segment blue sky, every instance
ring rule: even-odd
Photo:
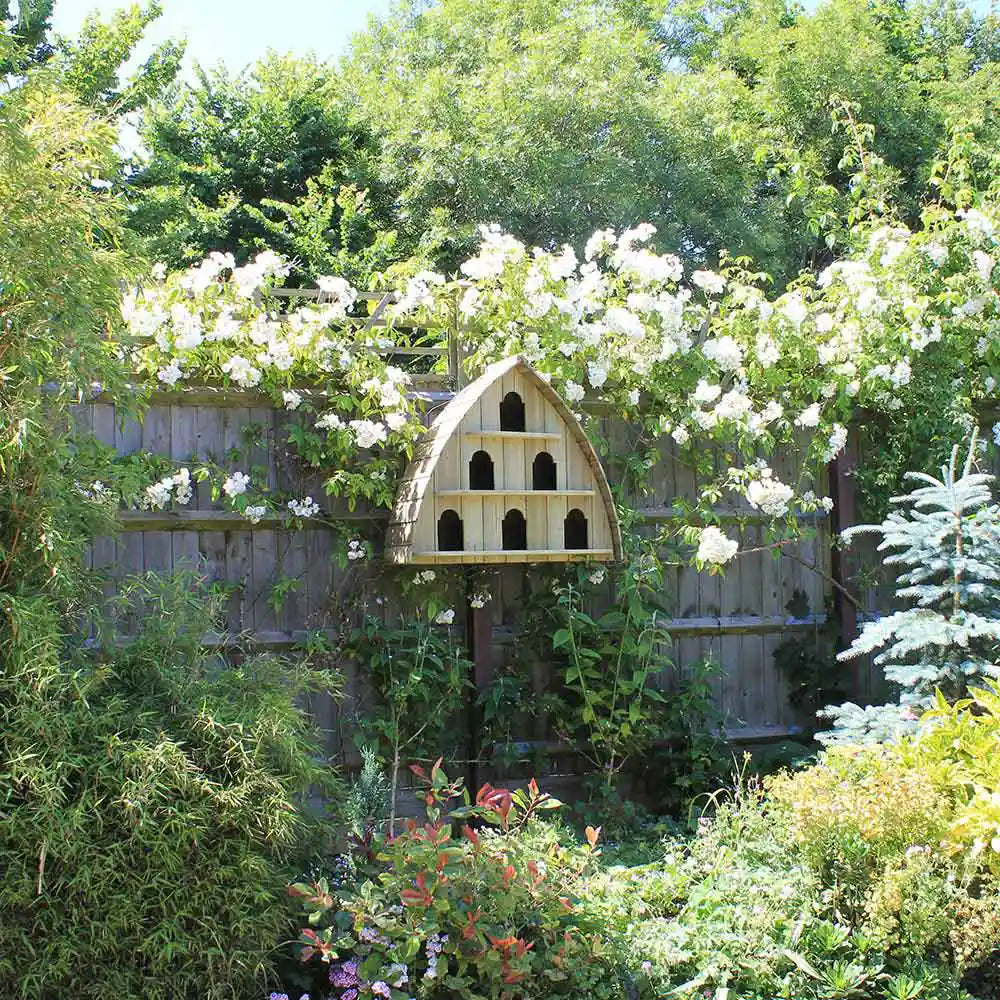
[[[140,58],[157,42],[170,38],[186,37],[188,66],[193,60],[209,67],[223,61],[231,70],[238,70],[262,56],[268,49],[299,54],[313,52],[321,58],[340,55],[352,35],[365,27],[369,16],[387,14],[392,4],[391,0],[281,0],[280,4],[271,0],[160,0],[165,13],[148,32]],[[56,32],[69,35],[75,34],[85,16],[93,10],[104,16],[131,4],[126,0],[57,0],[53,22]]]

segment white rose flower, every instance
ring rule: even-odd
[[[738,542],[727,537],[718,527],[710,526],[701,529],[697,558],[700,562],[718,565],[723,565],[731,560],[737,553],[739,546]]]
[[[319,512],[319,505],[313,502],[312,496],[306,496],[303,501],[295,500],[289,500],[287,506],[294,516],[306,518],[314,515]]]
[[[248,505],[243,512],[244,516],[250,523],[255,524],[259,523],[263,517],[267,512],[266,506],[260,505]]]
[[[438,613],[434,619],[435,624],[452,626],[455,618],[455,611],[453,608],[449,608]]]
[[[711,403],[719,397],[722,391],[720,386],[708,383],[705,379],[700,379],[693,394],[694,401],[698,403]]]
[[[808,428],[817,426],[820,419],[820,412],[821,408],[819,403],[813,403],[799,414],[795,419],[794,424],[799,427]]]
[[[380,422],[364,419],[350,421],[349,426],[354,433],[357,445],[361,449],[368,449],[387,440],[387,430],[386,425]]]
[[[598,389],[602,387],[607,380],[609,373],[607,367],[597,362],[588,362],[588,380],[593,388]]]
[[[702,352],[707,359],[714,362],[724,371],[736,371],[743,364],[743,354],[742,349],[732,336],[725,335],[719,338],[713,338],[706,341],[702,346]]]
[[[565,385],[564,392],[568,400],[575,403],[583,399],[585,392],[583,386],[569,379]]]
[[[296,410],[302,401],[302,397],[300,393],[294,390],[285,390],[282,394],[283,402],[286,409],[291,410]]]
[[[177,381],[183,378],[183,373],[179,366],[177,361],[173,360],[168,366],[160,370],[157,375],[158,380],[171,387],[175,385]]]
[[[754,507],[761,510],[770,517],[777,518],[784,517],[787,513],[789,503],[794,495],[794,489],[775,478],[767,477],[750,482],[746,491],[746,497],[749,503]]]
[[[757,337],[755,346],[757,358],[760,365],[765,368],[774,365],[780,358],[780,349],[777,343],[773,338],[763,334]]]
[[[390,430],[397,431],[404,427],[409,420],[405,411],[400,410],[398,411],[392,411],[385,414],[385,421]]]
[[[343,428],[344,424],[340,417],[331,410],[318,418],[315,426],[320,429],[335,430]]]
[[[245,493],[250,482],[250,477],[246,474],[242,472],[235,472],[224,481],[222,489],[225,494],[230,497],[235,497]]]
[[[710,270],[696,270],[691,274],[691,279],[694,284],[705,291],[706,294],[713,295],[721,294],[725,288],[725,279],[721,276]]]

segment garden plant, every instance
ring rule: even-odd
[[[1000,34],[996,14],[954,3],[827,0],[807,10],[781,0],[671,5],[659,0],[446,0],[399,3],[354,40],[339,63],[272,54],[242,75],[218,69],[178,79],[184,45],[162,42],[134,73],[126,68],[161,5],[136,4],[67,38],[51,31],[52,0],[0,5],[0,988],[20,1000],[370,1000],[654,1000],[992,1000],[1000,995],[1000,534],[988,470],[1000,446],[1000,138],[996,105]],[[422,387],[428,375],[447,391],[510,354],[519,354],[564,398],[606,465],[624,535],[622,563],[526,568],[518,590],[474,567],[388,567],[381,559],[383,520],[440,397]],[[895,609],[867,621],[844,658],[874,655],[893,700],[825,707],[826,731],[795,766],[765,775],[737,756],[730,774],[720,699],[731,665],[691,657],[671,628],[683,566],[705,590],[753,554],[797,561],[840,598],[861,604],[852,584],[802,556],[835,506],[829,475],[853,459],[860,506],[881,538],[882,567],[900,568]],[[200,551],[185,571],[98,572],[95,552],[126,520],[183,526],[195,513],[222,538],[332,529],[339,574],[319,621],[297,622],[265,643],[222,620],[233,594]],[[233,446],[124,453],[89,432],[90,406],[113,408],[118,433],[159,399],[227,397]],[[841,698],[831,629],[776,647],[803,712]],[[492,680],[477,687],[464,626],[515,611],[518,621]],[[586,772],[578,803],[561,804],[545,789],[558,754]],[[301,583],[274,569],[265,603],[277,622]],[[689,495],[658,496],[658,472],[674,461],[690,475]],[[319,733],[308,710],[321,698],[344,709]],[[787,609],[799,621],[820,614],[797,592]],[[466,783],[460,773],[486,767],[506,776]],[[134,156],[115,145],[133,133],[144,145]],[[280,457],[280,476],[259,462],[261,451]]]

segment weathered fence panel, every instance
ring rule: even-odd
[[[210,577],[231,587],[226,633],[215,641],[275,649],[289,649],[308,630],[334,626],[342,590],[357,585],[357,573],[333,563],[334,529],[321,520],[311,520],[300,530],[287,530],[279,517],[266,517],[257,526],[212,500],[202,484],[186,509],[179,511],[122,511],[120,533],[113,539],[98,539],[91,552],[92,569],[117,577],[143,571],[167,571],[200,565]],[[715,694],[734,739],[781,737],[805,723],[789,705],[784,680],[774,669],[773,650],[790,634],[814,633],[822,624],[830,562],[827,518],[816,517],[817,536],[775,558],[768,549],[743,554],[724,577],[700,574],[690,567],[676,568],[665,602],[672,610],[673,658],[682,667],[711,656],[722,667]],[[257,393],[201,388],[155,393],[141,424],[118,421],[113,403],[99,400],[84,406],[80,417],[96,436],[125,455],[141,450],[168,457],[177,463],[221,462],[230,449],[244,447],[243,430],[251,422],[262,434],[243,465],[264,466],[268,483],[317,498],[334,517],[351,519],[360,532],[377,539],[383,530],[385,514],[330,508],[319,480],[302,477],[286,458],[282,431],[289,416]],[[677,497],[693,497],[699,484],[676,450],[666,443],[648,495],[631,498],[652,528],[669,518]],[[511,567],[499,571],[496,598],[491,606],[498,666],[513,653],[525,568]],[[741,549],[755,549],[763,540],[760,518],[752,510],[736,508],[721,512],[735,534],[742,519]],[[295,580],[293,589],[277,612],[267,598],[279,581]],[[786,608],[795,595],[804,596],[811,614],[792,620]],[[618,429],[605,418],[605,432],[614,440]],[[317,713],[331,722],[339,716],[325,708]],[[776,458],[775,474],[791,479]],[[524,734],[529,739],[544,735],[535,729]],[[535,681],[541,691],[547,681],[539,676]],[[356,696],[360,678],[350,683]]]

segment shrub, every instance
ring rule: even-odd
[[[206,655],[199,645],[219,603],[189,576],[170,581],[140,580],[123,597],[119,609],[143,612],[141,629],[128,644],[100,644],[88,654],[68,650],[52,608],[45,600],[7,597],[0,630],[2,728],[0,734],[0,979],[7,995],[46,1000],[65,997],[161,1000],[249,996],[266,981],[272,951],[289,928],[284,886],[306,845],[320,836],[301,805],[309,786],[330,784],[304,715],[294,706],[297,693],[330,680],[271,656],[249,658],[239,665]]]
[[[303,960],[322,958],[331,964],[322,970],[338,1000],[353,1000],[361,991],[400,1000],[413,995],[513,1000],[531,996],[619,996],[609,963],[603,957],[600,925],[589,920],[581,902],[595,867],[599,831],[588,828],[586,846],[563,846],[555,826],[539,820],[538,814],[559,805],[531,782],[526,790],[511,791],[483,786],[473,804],[451,811],[446,822],[441,818],[444,804],[461,792],[461,782],[450,782],[437,763],[429,774],[413,769],[424,782],[429,821],[422,825],[412,820],[398,837],[377,839],[372,866],[359,859],[358,874],[333,885],[328,879],[293,886],[290,891],[303,900],[311,924],[301,934]]]
[[[938,843],[948,829],[951,812],[950,796],[942,789],[940,767],[903,767],[891,750],[873,749],[861,751],[842,749],[826,753],[818,764],[794,775],[786,773],[769,779],[767,811],[773,822],[786,828],[788,840],[803,861],[829,891],[834,904],[852,918],[860,912],[872,883],[882,869],[905,855],[908,850]]]

